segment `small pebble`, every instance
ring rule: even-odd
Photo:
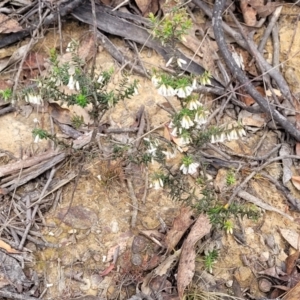
[[[268,280],[264,278],[263,278],[259,280],[259,287],[260,291],[266,293],[270,291],[272,287],[272,283]]]
[[[132,243],[132,253],[138,253],[143,251],[147,245],[147,241],[146,238],[143,237],[139,235],[137,236],[135,236]]]
[[[133,265],[138,266],[142,264],[142,258],[140,254],[133,254],[131,258],[131,261]]]
[[[233,283],[233,280],[228,280],[226,283],[226,287],[228,287],[228,288],[232,287]]]

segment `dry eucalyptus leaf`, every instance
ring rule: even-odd
[[[283,238],[295,249],[299,249],[298,243],[299,241],[299,234],[295,231],[291,229],[286,229],[280,228],[279,230]]]
[[[296,153],[296,155],[300,155],[300,143],[298,142],[297,141],[295,149]]]
[[[209,39],[205,39],[201,40],[196,36],[196,32],[200,32],[204,30],[199,24],[193,24],[192,28],[188,30],[187,34],[184,35],[181,41],[182,44],[196,54],[192,59],[212,74],[215,78],[216,74],[215,61],[213,56],[215,52],[217,52],[218,48],[217,43]]]
[[[138,7],[142,13],[143,16],[146,16],[150,13],[156,14],[156,13],[158,10],[159,9],[158,0],[135,0],[136,3]]]
[[[251,126],[255,127],[260,128],[264,127],[266,120],[263,113],[259,114],[254,114],[245,110],[242,110],[239,114],[239,119],[243,125],[244,126]]]
[[[247,25],[251,26],[255,26],[256,22],[256,15],[257,13],[255,9],[250,5],[248,0],[241,0],[240,3],[240,7],[242,11],[244,20]]]
[[[13,253],[17,254],[15,253],[19,253],[21,252],[14,249],[8,244],[5,242],[1,240],[0,241],[0,248],[4,249],[5,250],[9,253]]]
[[[292,182],[296,189],[298,189],[300,192],[300,176],[292,176],[291,181],[292,179]]]
[[[54,103],[49,103],[49,111],[52,117],[62,124],[69,124],[69,126],[72,122],[71,121],[71,117],[70,110],[66,108],[62,108],[57,102],[52,102]]]
[[[16,20],[13,19],[1,13],[0,14],[0,33],[12,33],[17,32],[23,30],[23,29]]]
[[[211,225],[208,217],[202,214],[198,218],[196,222],[193,226],[189,234],[182,247],[182,251],[178,268],[177,285],[179,297],[181,299],[183,299],[184,290],[191,282],[195,272],[195,260],[196,256],[195,245],[200,239],[210,232],[212,226]]]
[[[292,159],[288,158],[284,158],[286,159],[282,159],[283,170],[283,174],[282,181],[285,186],[291,180],[292,176],[292,172],[291,168],[293,163],[292,164]],[[281,148],[279,152],[280,157],[281,156],[290,155],[291,153],[291,147],[289,144],[285,143],[283,143]]]
[[[23,45],[15,51],[9,59],[4,59],[0,61],[0,71],[4,70],[6,68],[22,59],[22,58],[25,54],[27,50],[28,45]]]
[[[266,5],[252,5],[252,6],[256,11],[258,15],[262,18],[264,18],[270,15],[274,12],[277,7],[282,5],[282,3],[276,2],[267,2]]]
[[[163,275],[167,274],[167,273],[170,269],[176,265],[179,259],[179,257],[181,253],[181,249],[176,251],[175,250],[174,254],[173,254],[169,256],[154,270],[154,274],[159,276],[163,276]]]
[[[168,253],[173,250],[186,231],[191,225],[194,221],[193,214],[194,214],[191,208],[187,207],[182,207],[184,208],[181,208],[179,216],[176,217],[173,224],[172,228],[167,233],[165,242],[166,242]]]
[[[258,274],[270,276],[275,278],[280,279],[280,276],[282,276],[286,275],[286,273],[282,271],[279,267],[275,266],[272,267],[268,269],[266,269],[262,271],[258,272]]]

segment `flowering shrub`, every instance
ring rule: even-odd
[[[108,84],[113,73],[113,69],[106,71],[102,71],[100,74],[93,76],[84,68],[84,64],[78,55],[78,44],[74,41],[69,43],[66,51],[72,53],[72,61],[61,64],[55,51],[51,51],[50,56],[51,68],[48,76],[39,82],[39,94],[34,95],[30,94],[26,95],[27,101],[37,103],[42,99],[51,99],[51,100],[64,102],[68,105],[78,105],[85,108],[88,104],[92,104],[92,108],[89,112],[92,117],[94,122],[98,124],[101,118],[108,109],[113,106],[121,100],[129,98],[137,92],[137,82],[135,81],[130,85],[127,77],[123,78],[119,83],[119,87],[112,90],[108,90]]]
[[[220,209],[221,206],[214,200],[207,201],[206,187],[205,182],[199,180],[199,173],[200,162],[195,155],[188,153],[189,149],[198,149],[208,142],[215,143],[222,143],[243,138],[246,134],[242,125],[237,122],[215,126],[209,126],[208,122],[208,118],[211,114],[203,102],[203,96],[196,93],[200,85],[207,85],[211,84],[211,75],[207,70],[200,76],[187,75],[182,70],[187,65],[186,61],[177,56],[176,46],[179,42],[184,40],[184,36],[191,27],[191,23],[187,14],[182,8],[178,10],[174,9],[161,20],[150,14],[150,19],[154,26],[152,34],[154,38],[158,38],[164,45],[168,45],[171,49],[171,56],[166,64],[167,68],[171,67],[173,70],[172,75],[154,70],[151,80],[159,95],[166,97],[172,97],[180,102],[182,108],[171,115],[171,120],[167,123],[166,128],[169,134],[169,143],[157,139],[148,138],[143,140],[147,147],[146,153],[149,157],[148,161],[152,162],[155,160],[160,163],[160,172],[152,174],[150,187],[156,190],[169,188],[171,197],[180,200],[196,199],[200,203],[197,207],[202,211],[208,213],[212,223],[217,224],[223,228],[226,232],[231,234],[233,229],[233,225],[229,218],[231,213],[237,211],[255,216],[254,212],[236,207]],[[202,182],[202,197],[201,201],[194,195],[195,189],[189,186],[189,182],[186,178],[190,175],[196,178],[195,183]],[[176,171],[167,165],[167,161],[179,155],[182,156],[181,160],[181,164]]]

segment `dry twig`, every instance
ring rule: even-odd
[[[222,26],[222,15],[223,9],[225,5],[226,0],[216,0],[213,13],[213,26],[215,37],[219,47],[219,49],[226,63],[232,74],[234,74],[239,82],[243,84],[245,89],[259,105],[263,110],[266,114],[271,114],[275,121],[279,123],[286,131],[298,141],[300,141],[300,131],[281,114],[271,106],[269,104],[253,86],[247,77],[239,67],[234,60],[225,42],[224,33]]]

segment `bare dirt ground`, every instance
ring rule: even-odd
[[[175,288],[176,282],[165,278],[169,270],[160,276],[148,276],[161,256],[156,244],[144,236],[145,230],[155,232],[165,224],[168,229],[174,228],[174,220],[181,217],[185,203],[173,201],[166,190],[153,190],[145,182],[145,174],[158,169],[159,165],[154,163],[145,168],[137,168],[132,176],[137,197],[139,201],[136,227],[131,227],[133,205],[126,184],[118,174],[118,161],[107,162],[98,158],[94,151],[86,160],[84,170],[78,180],[72,181],[61,190],[54,205],[43,214],[44,219],[39,229],[45,242],[57,246],[53,247],[43,247],[27,240],[25,247],[32,261],[25,261],[25,273],[34,270],[40,279],[37,297],[45,299],[179,299]],[[287,258],[298,250],[299,212],[291,211],[286,198],[271,182],[262,176],[256,176],[249,182],[247,191],[272,207],[281,210],[282,214],[260,207],[261,215],[256,221],[238,217],[234,221],[233,235],[222,231],[216,231],[215,236],[209,236],[197,244],[195,271],[192,283],[186,289],[186,299],[227,299],[231,296],[240,299],[267,299],[276,285],[287,290],[292,286],[286,283],[291,278],[286,277]],[[35,145],[32,133],[36,118],[46,130],[51,128],[49,111],[35,108],[27,114],[27,105],[19,102],[20,111],[0,116],[0,153],[7,151],[17,158],[23,155],[34,156],[52,147],[47,140]],[[143,104],[147,112],[151,130],[157,128],[154,133],[163,136],[163,124],[171,120],[169,114],[158,105],[166,103],[165,98],[159,95],[149,79],[136,75],[131,75],[130,80],[139,79],[138,94],[110,109],[100,123],[107,123],[114,127],[128,128],[134,124],[139,109]],[[290,25],[300,12],[298,7],[283,9],[279,23],[281,61],[287,60],[280,68],[294,94],[300,93],[299,48],[300,39],[295,38],[291,47],[291,37],[299,25]],[[278,130],[265,132],[258,119],[248,124],[247,138],[224,143],[218,147],[238,154],[251,156],[256,145],[263,139],[256,155],[263,156],[280,144],[281,134]],[[90,28],[72,20],[63,24],[63,44],[65,48],[71,40],[81,40]],[[96,71],[106,70],[113,66],[117,70],[113,80],[118,83],[120,66],[100,47],[96,60]],[[50,49],[59,45],[59,37],[54,29],[35,45],[33,51],[46,56]],[[221,167],[211,181],[219,198],[231,192],[226,185],[226,170]],[[103,143],[110,150],[115,144],[134,140],[135,135],[128,133],[100,137]],[[147,68],[164,66],[165,62],[155,53],[146,48],[140,54]],[[20,195],[33,190],[41,191],[45,178],[30,181],[15,192]],[[216,248],[219,254],[210,273],[203,263],[205,253]],[[62,166],[56,173],[60,180],[79,166],[75,158]],[[276,180],[282,178],[283,168],[280,160],[265,168]],[[138,296],[137,289],[163,292],[160,298],[152,298],[148,295]],[[106,173],[112,166],[116,173],[115,177],[106,182],[97,177]],[[115,37],[110,38],[126,52],[131,53],[124,41]],[[252,171],[240,173],[235,186],[239,185]],[[179,168],[181,156],[168,162],[174,169]],[[290,181],[288,186],[294,197],[299,199],[299,193]],[[214,101],[212,96],[207,96],[206,105],[213,107]],[[171,102],[176,109],[181,108],[178,100],[171,98]],[[14,49],[4,49],[0,56],[5,57]],[[291,168],[295,177],[299,171],[297,163]],[[12,73],[2,74],[2,81],[9,79]],[[270,42],[265,49],[271,53],[273,48]],[[117,248],[117,259],[112,266],[112,260]],[[213,150],[206,148],[207,153],[218,156]],[[296,288],[299,280],[296,274],[293,278]],[[254,40],[259,40],[262,34],[259,30]],[[23,299],[33,299],[34,295],[24,295]],[[146,199],[142,202],[145,188],[148,192]],[[3,158],[0,167],[10,162]],[[57,137],[64,137],[56,127]],[[294,241],[296,245],[294,250],[290,244]],[[300,299],[285,296],[285,299]],[[232,118],[225,115],[224,120]],[[68,114],[75,111],[71,108]],[[13,205],[6,201],[5,205]]]

